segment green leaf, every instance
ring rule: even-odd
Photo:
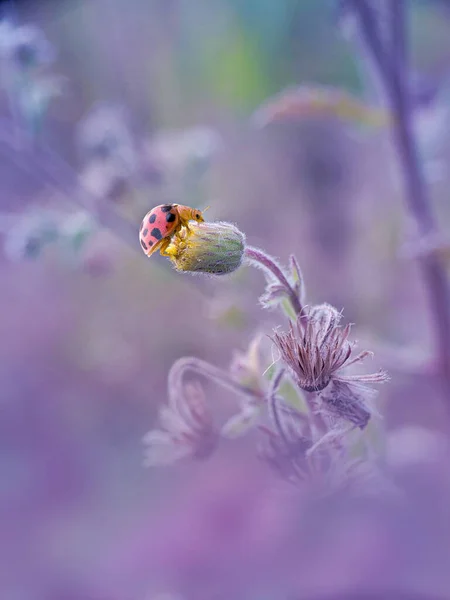
[[[298,411],[302,413],[308,412],[308,407],[304,396],[300,389],[296,386],[289,380],[285,379],[279,390],[279,395],[282,396],[286,403]]]
[[[288,378],[285,377],[278,391],[278,395],[282,397],[287,404],[300,412],[304,413],[308,411],[308,407],[304,396],[300,389]],[[278,368],[273,364],[265,371],[265,378],[269,381],[271,381]]]
[[[295,312],[289,299],[286,299],[282,300],[281,305],[282,309],[285,314],[290,320],[295,321],[297,317]]]

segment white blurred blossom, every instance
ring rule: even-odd
[[[163,171],[167,171],[171,173],[182,171],[194,163],[201,163],[206,162],[221,148],[221,139],[218,133],[207,127],[200,126],[183,130],[164,130],[154,136],[146,145],[145,152],[150,162],[159,166]]]
[[[133,137],[130,130],[126,113],[124,109],[118,106],[103,104],[94,107],[79,123],[76,135],[76,140],[80,154],[86,162],[97,159],[111,162],[118,173],[122,175],[128,175],[134,171],[136,160]]]
[[[11,22],[5,20],[0,23],[0,57],[11,62],[16,68],[23,69],[28,69],[51,63],[55,57],[55,53],[54,49],[40,29],[31,25],[14,26]]]
[[[58,218],[54,213],[46,211],[30,211],[16,217],[18,218],[5,233],[4,246],[4,251],[7,257],[12,261],[19,261],[33,259],[37,258],[45,247],[49,244],[57,240],[59,235],[58,222]]]
[[[209,457],[216,447],[218,439],[218,435],[202,388],[199,383],[193,382],[184,386],[182,392],[171,396],[168,404],[163,405],[159,413],[159,428],[150,431],[144,437],[145,451],[144,466],[170,465],[183,458],[203,459]]]

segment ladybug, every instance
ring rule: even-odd
[[[199,223],[204,222],[204,217],[200,210],[177,204],[166,204],[157,206],[148,212],[141,223],[139,237],[141,246],[145,254],[149,257],[158,249],[163,256],[167,256],[166,251],[173,237],[178,234],[183,226],[189,231],[188,223],[193,220]]]

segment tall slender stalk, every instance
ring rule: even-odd
[[[434,236],[437,232],[437,226],[432,207],[429,191],[420,161],[417,145],[413,131],[413,119],[411,102],[409,68],[409,42],[407,32],[407,7],[404,0],[391,0],[390,5],[391,14],[390,25],[389,47],[385,47],[382,42],[376,17],[371,5],[365,0],[351,0],[350,4],[358,20],[364,44],[375,67],[383,88],[387,102],[393,117],[393,136],[403,174],[405,191],[405,205],[416,223],[418,232],[421,237]],[[447,278],[444,268],[435,254],[430,253],[419,260],[422,274],[429,296],[430,311],[433,322],[436,350],[436,360],[443,383],[447,405],[450,410],[450,296]]]

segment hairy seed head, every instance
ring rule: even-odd
[[[287,365],[294,380],[300,388],[308,392],[316,392],[319,403],[319,412],[325,411],[333,420],[341,419],[363,429],[369,421],[371,413],[367,406],[367,401],[375,392],[369,385],[387,381],[388,377],[384,370],[377,373],[346,376],[342,370],[361,361],[372,353],[365,351],[353,356],[354,343],[349,341],[350,325],[340,326],[341,315],[336,309],[326,303],[304,311],[290,327],[288,332],[280,333],[276,332],[273,339],[280,352],[282,361]]]
[[[273,340],[280,351],[282,359],[286,363],[300,388],[309,392],[319,391],[323,389],[330,383],[332,375],[346,363],[352,352],[352,347],[348,339],[350,328],[349,324],[342,329],[339,325],[341,315],[331,305],[326,304],[314,307],[297,319],[296,323],[291,324],[289,331],[285,333],[275,333]]]

